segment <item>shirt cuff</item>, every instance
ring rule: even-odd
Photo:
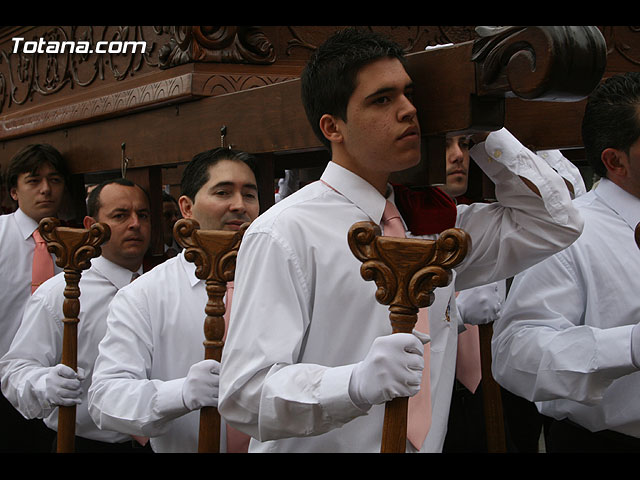
[[[324,374],[320,385],[319,392],[321,399],[321,404],[325,406],[325,411],[332,420],[341,423],[346,423],[359,416],[365,415],[367,411],[360,408],[351,400],[348,392],[351,375],[354,365],[341,366],[327,369]]]
[[[470,154],[483,171],[490,177],[497,187],[501,184],[513,184],[511,179],[514,175],[529,180],[538,188],[545,209],[554,222],[560,225],[567,225],[570,219],[567,209],[572,204],[569,192],[561,176],[544,161],[533,152],[527,148],[504,127],[500,130],[490,133],[485,141],[472,147]],[[518,185],[522,192],[531,191],[521,181]]]
[[[163,416],[168,416],[187,414],[189,411],[184,404],[182,396],[182,387],[186,378],[177,379],[161,382],[157,389],[157,401],[156,405],[158,412]]]

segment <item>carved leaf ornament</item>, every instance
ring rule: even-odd
[[[451,270],[463,260],[471,246],[471,240],[468,234],[460,229],[454,228],[446,230],[440,234],[437,240],[431,240],[389,237],[382,236],[380,227],[373,222],[358,222],[351,227],[348,234],[348,242],[353,255],[363,263],[360,270],[363,280],[374,281],[377,287],[375,298],[379,303],[390,306],[392,313],[414,316],[419,309],[431,305],[434,299],[433,289],[446,286],[452,281]]]

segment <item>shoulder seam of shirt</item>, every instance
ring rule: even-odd
[[[268,236],[281,248],[286,252],[287,252],[292,261],[292,263],[303,288],[304,288],[306,295],[310,295],[310,289],[304,275],[304,273],[300,267],[300,262],[295,252],[284,238],[272,229],[271,231],[261,231],[253,232],[254,235],[260,234]]]

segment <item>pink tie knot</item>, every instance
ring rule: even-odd
[[[389,201],[387,201],[382,218],[382,222],[384,229],[383,235],[394,237],[405,237],[405,231],[401,216],[395,205]]]
[[[32,236],[36,244],[42,244],[46,243],[42,237],[38,229],[36,229],[32,234]]]

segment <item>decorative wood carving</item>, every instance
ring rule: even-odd
[[[63,305],[64,323],[63,338],[62,363],[77,371],[77,326],[79,322],[80,296],[79,282],[81,278],[82,271],[90,268],[90,260],[101,255],[101,245],[110,238],[110,229],[108,225],[101,223],[95,223],[88,229],[81,229],[60,226],[60,221],[52,216],[41,220],[38,227],[41,236],[47,243],[48,251],[57,255],[56,264],[63,269],[66,284],[64,292],[65,299]],[[75,429],[76,407],[59,406],[57,448],[57,453],[70,453],[75,451]]]
[[[113,80],[119,81],[132,76],[146,65],[154,66],[158,64],[152,57],[153,41],[147,42],[147,51],[121,55],[92,52],[99,41],[147,41],[147,32],[143,31],[143,27],[66,27],[56,26],[25,35],[25,41],[38,41],[42,39],[46,42],[56,41],[61,42],[90,42],[91,53],[71,53],[68,47],[64,53],[12,53],[13,41],[0,51],[0,64],[6,63],[7,71],[0,75],[0,86],[6,95],[0,95],[0,112],[4,107],[5,96],[8,101],[6,106],[21,105],[33,101],[36,95],[49,96],[58,93],[64,88],[87,87],[91,85],[97,80],[105,80],[105,73],[111,73]]]
[[[168,68],[185,63],[196,62],[271,64],[275,62],[276,58],[275,48],[263,32],[258,27],[250,26],[216,26],[212,27],[196,26],[176,26],[168,28],[172,35],[170,41],[159,49],[159,68]]]
[[[361,273],[364,280],[369,281],[373,280],[377,286],[375,297],[378,302],[384,305],[389,305],[390,319],[393,333],[411,333],[415,325],[419,308],[427,307],[433,303],[434,298],[433,289],[448,285],[452,279],[451,270],[462,261],[471,245],[471,239],[467,233],[459,229],[449,229],[442,232],[436,241],[428,240],[389,237],[381,236],[380,226],[372,222],[358,222],[351,227],[348,233],[348,242],[351,250],[355,257],[362,262]],[[382,438],[381,453],[403,453],[406,447],[408,398],[397,398],[386,403]]]
[[[614,57],[620,56],[623,62],[616,66],[614,71],[636,70],[640,65],[640,51],[637,47],[640,35],[640,27],[636,26],[605,26],[601,28],[607,44],[608,50],[608,57],[612,58],[616,64],[620,61]]]
[[[185,259],[196,265],[196,277],[205,281],[208,300],[205,308],[204,337],[205,358],[220,361],[224,344],[223,339],[225,331],[224,313],[226,309],[223,301],[226,291],[226,284],[234,279],[237,252],[248,223],[243,225],[239,231],[200,230],[198,222],[192,219],[180,219],[174,226],[174,238],[185,250]],[[199,440],[198,453],[220,453],[220,415],[216,407],[203,407],[200,414]]]
[[[472,59],[476,64],[478,95],[507,94],[530,100],[545,101],[576,101],[584,99],[598,84],[605,70],[607,53],[606,43],[599,29],[593,26],[531,26],[527,27],[503,27],[496,30],[495,34],[489,34],[474,42]]]

